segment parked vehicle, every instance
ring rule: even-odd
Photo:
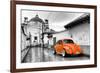
[[[54,53],[57,54],[61,54],[62,56],[73,55],[79,55],[83,53],[81,48],[80,47],[80,46],[75,43],[74,42],[72,39],[61,39],[63,40],[58,40],[56,44],[54,46]]]

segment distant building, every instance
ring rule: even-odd
[[[42,34],[44,29],[43,28],[44,24],[45,24],[43,20],[40,18],[39,17],[37,14],[36,16],[29,20],[28,23],[27,29],[29,33],[30,32],[32,36],[32,40],[31,41],[33,45],[38,45],[42,44],[42,38],[43,38]]]

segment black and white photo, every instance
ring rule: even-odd
[[[52,3],[39,2],[23,1],[11,1],[11,72],[19,72],[34,71],[53,70],[66,69],[83,68],[96,67],[97,65],[97,19],[96,21],[97,15],[97,7],[92,5],[84,5],[72,4]]]

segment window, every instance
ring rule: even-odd
[[[74,43],[73,40],[70,39],[66,39],[62,41],[65,43]]]
[[[37,40],[37,36],[36,37],[35,35],[34,40]]]

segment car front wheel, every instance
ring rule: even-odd
[[[56,54],[56,52],[57,51],[53,50],[53,54]]]
[[[66,53],[64,49],[63,52],[61,54],[64,58],[66,55]]]

